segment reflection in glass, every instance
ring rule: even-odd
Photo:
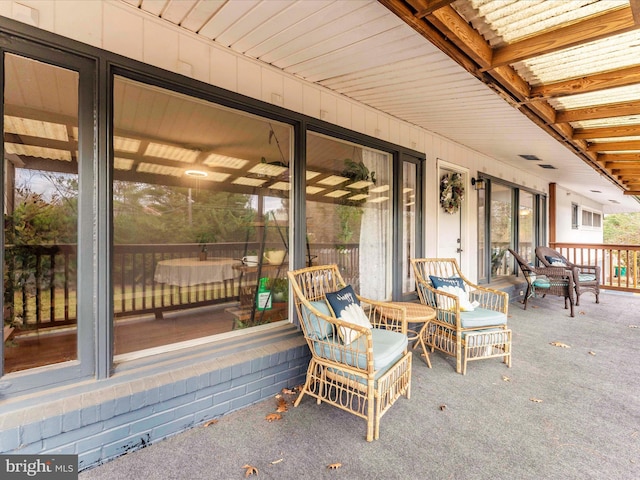
[[[345,280],[360,294],[368,298],[386,299],[391,297],[390,266],[389,260],[391,241],[390,216],[392,192],[391,187],[391,157],[387,154],[357,145],[310,133],[307,137],[306,209],[307,221],[308,264],[337,264]]]
[[[511,188],[493,181],[491,188],[491,209],[490,213],[491,217],[490,221],[491,239],[491,277],[508,275],[510,274],[509,263],[507,260],[506,255],[511,244],[512,232],[512,208],[513,204]]]
[[[77,277],[78,160],[78,73],[11,54],[4,56],[5,83],[4,88],[4,213],[4,373],[12,372],[77,359],[77,316],[76,299]]]
[[[403,193],[402,197],[403,219],[403,241],[402,239],[403,251],[402,262],[403,294],[409,294],[415,292],[415,281],[413,269],[410,263],[410,259],[416,256],[416,196],[417,174],[417,168],[415,164],[408,162],[403,162]]]
[[[520,255],[528,261],[532,261],[535,259],[534,218],[534,195],[521,189],[519,192],[519,232],[518,251]]]
[[[114,243],[113,297],[115,316],[115,354],[123,354],[287,319],[288,284],[285,280],[288,261],[291,127],[226,108],[184,95],[117,77],[114,86],[114,156],[113,209]],[[261,277],[271,295],[269,309],[258,308],[256,296]]]
[[[477,215],[478,228],[477,232],[478,240],[478,277],[479,281],[487,281],[488,277],[488,272],[486,266],[486,256],[487,252],[486,237],[486,189],[477,190],[478,217]]]

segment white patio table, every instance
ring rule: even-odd
[[[158,261],[153,279],[157,282],[182,287],[211,283],[221,282],[234,279],[236,275],[233,266],[239,264],[239,260],[228,258],[216,258],[208,260],[200,260],[196,258],[179,258],[175,259]]]

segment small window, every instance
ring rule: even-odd
[[[586,227],[601,228],[601,214],[583,209],[582,214],[582,225]]]
[[[577,204],[573,203],[571,204],[572,218],[572,229],[578,229],[579,227],[578,219],[579,217],[579,207]]]

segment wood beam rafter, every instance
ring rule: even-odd
[[[619,69],[555,83],[542,85],[531,88],[530,94],[531,98],[549,98],[565,96],[598,91],[610,88],[625,86],[640,83],[640,66]]]
[[[633,141],[609,142],[588,143],[587,151],[593,152],[614,151],[633,151],[640,150],[640,140]]]
[[[637,101],[625,102],[611,104],[599,105],[591,107],[569,110],[561,111],[557,112],[556,118],[556,122],[561,123],[566,123],[587,120],[624,116],[636,115],[640,114],[640,100]]]
[[[571,25],[546,32],[499,48],[494,51],[492,68],[517,62],[529,58],[557,51],[587,42],[604,38],[629,31],[637,28],[630,7],[623,8],[601,14]]]
[[[454,0],[410,0],[410,2],[417,11],[415,14],[415,18],[423,18],[435,11],[446,6],[450,5]]]
[[[575,129],[573,133],[573,139],[582,139],[586,140],[600,138],[610,138],[621,137],[636,136],[640,137],[640,124],[635,125],[624,125],[608,127],[581,129]]]

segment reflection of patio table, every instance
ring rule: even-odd
[[[154,278],[156,282],[183,287],[209,283],[221,282],[234,279],[235,275],[233,267],[239,261],[229,258],[218,258],[201,261],[196,258],[176,258],[178,259],[164,260],[157,263]]]

